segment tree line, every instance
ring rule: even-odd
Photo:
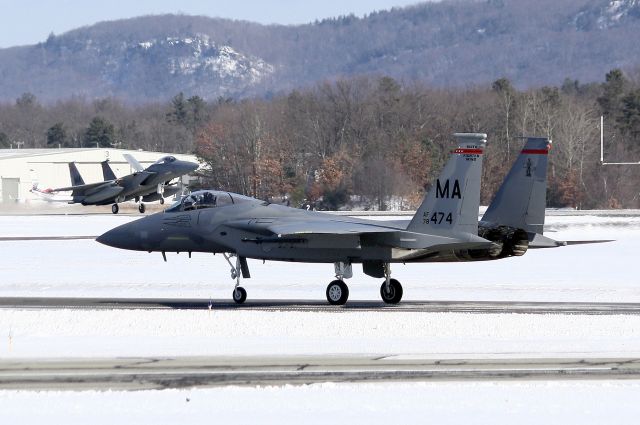
[[[548,205],[552,207],[599,208],[640,208],[638,193],[640,167],[600,165],[600,114],[605,116],[605,162],[640,162],[640,82],[614,68],[601,83],[582,84],[569,78],[559,87],[548,86],[520,91],[505,77],[489,85],[458,89],[435,88],[416,83],[405,83],[389,77],[358,77],[323,83],[267,99],[238,100],[221,98],[209,103],[197,96],[177,95],[169,102],[131,106],[110,98],[91,101],[78,97],[44,106],[31,94],[24,94],[13,103],[0,104],[0,145],[28,147],[116,147],[196,154],[208,167],[201,177],[202,186],[224,189],[266,199],[285,199],[297,206],[304,202],[322,209],[354,208],[414,209],[441,169],[455,143],[453,132],[484,132],[489,135],[483,171],[482,204],[488,204],[523,145],[519,137],[544,136],[554,139],[550,155]]]

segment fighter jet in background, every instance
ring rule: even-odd
[[[170,185],[171,180],[189,173],[197,169],[199,164],[178,160],[172,156],[165,156],[145,169],[117,179],[106,161],[102,163],[103,176],[106,181],[94,183],[85,184],[74,163],[69,163],[72,186],[68,187],[53,189],[53,192],[71,191],[72,201],[69,203],[81,203],[85,205],[105,205],[112,204],[112,213],[117,214],[119,210],[118,203],[134,199],[139,203],[139,211],[144,214],[145,208],[144,202],[150,202],[158,200],[164,201],[164,197],[171,196],[180,190],[178,185]]]
[[[237,303],[245,302],[246,292],[240,285],[240,276],[250,278],[247,258],[282,261],[333,263],[336,277],[325,290],[330,304],[345,304],[349,291],[343,280],[352,277],[352,264],[361,263],[365,274],[384,279],[380,289],[381,299],[387,303],[398,303],[404,294],[401,284],[391,277],[391,263],[470,261],[500,258],[511,255],[514,250],[502,241],[498,244],[478,236],[478,216],[482,159],[487,135],[460,133],[456,135],[458,146],[413,218],[407,225],[344,217],[292,208],[222,191],[197,191],[163,212],[117,227],[100,236],[96,241],[117,248],[146,251],[161,251],[166,261],[166,251],[222,253],[231,267],[231,277],[237,281],[232,296]],[[523,243],[519,240],[512,240],[513,245]],[[524,233],[525,250],[527,240]]]

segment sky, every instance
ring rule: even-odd
[[[353,13],[358,16],[378,10],[382,10],[414,4],[424,0],[232,0],[100,0],[0,0],[0,48],[39,43],[45,40],[51,32],[58,35],[70,30],[102,21],[128,18],[152,14],[177,13],[246,20],[265,24],[274,23],[285,25],[307,23],[315,20]]]

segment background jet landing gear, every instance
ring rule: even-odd
[[[385,263],[384,266],[385,276],[385,280],[382,284],[380,290],[381,297],[384,302],[388,304],[398,304],[402,298],[403,294],[403,290],[401,284],[395,279],[390,279],[391,272],[389,263]]]
[[[117,203],[114,203],[111,208],[113,214],[118,214],[119,210],[119,207]]]
[[[145,204],[141,202],[138,208],[140,213],[144,213],[146,209]]]
[[[241,304],[245,302],[247,297],[247,293],[245,289],[240,286],[240,277],[241,275],[246,278],[250,277],[248,271],[248,267],[245,259],[240,257],[235,254],[230,254],[222,253],[226,261],[227,261],[231,268],[230,272],[231,278],[236,280],[236,282],[232,295],[233,300],[238,304]],[[235,265],[229,260],[233,257],[236,257],[236,263]]]
[[[349,290],[343,279],[347,279],[353,276],[351,263],[338,262],[334,264],[335,267],[336,279],[329,284],[326,291],[326,296],[329,303],[333,305],[343,305],[347,302],[349,294]]]

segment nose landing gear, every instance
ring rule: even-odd
[[[247,292],[244,288],[240,286],[240,277],[250,278],[250,275],[247,262],[245,257],[241,257],[233,253],[222,253],[225,259],[231,268],[230,272],[231,278],[237,280],[232,294],[233,301],[239,304],[245,303],[247,296]],[[230,261],[234,256],[236,259],[235,265]]]

